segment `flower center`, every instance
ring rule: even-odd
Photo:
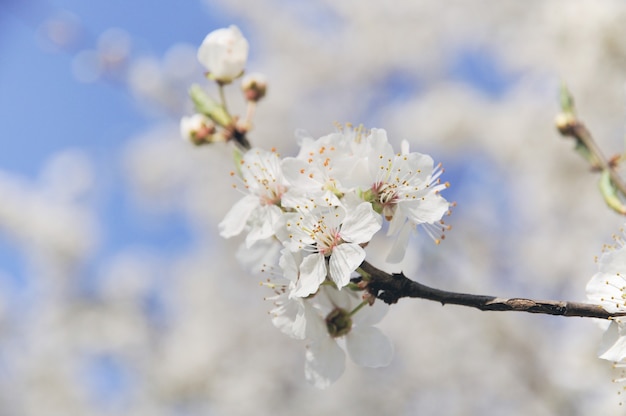
[[[280,184],[276,184],[273,186],[269,186],[269,180],[265,179],[259,183],[265,187],[265,193],[260,196],[260,205],[275,205],[279,206],[281,201],[282,195],[287,191],[286,187]]]
[[[334,248],[343,242],[338,229],[332,227],[328,227],[324,222],[319,221],[312,233],[316,234],[317,248],[318,252],[322,254],[326,257],[330,256]]]
[[[329,313],[325,319],[327,328],[329,333],[331,337],[335,338],[343,336],[349,333],[352,327],[352,320],[349,312],[341,308],[337,307]]]
[[[381,214],[389,221],[393,218],[397,207],[397,203],[399,199],[397,186],[393,183],[381,182],[374,183],[371,188],[371,202],[375,211]]]

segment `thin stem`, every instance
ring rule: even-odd
[[[356,273],[357,271],[362,277],[365,281],[369,281],[371,276],[370,275],[369,273],[365,271],[362,267],[362,265],[366,263],[364,263],[356,269]]]
[[[232,137],[237,145],[244,152],[251,149],[251,145],[246,136],[246,135],[247,134],[236,129],[232,132]]]
[[[626,312],[620,312],[612,313],[597,305],[579,302],[544,300],[535,300],[523,298],[504,298],[493,296],[468,294],[435,289],[411,280],[402,274],[390,274],[378,269],[367,262],[363,262],[360,266],[360,270],[364,271],[370,277],[366,288],[370,294],[388,304],[392,304],[405,297],[426,299],[439,302],[443,305],[452,304],[471,307],[484,311],[513,311],[562,316],[571,316],[610,319],[622,316],[626,316]]]
[[[226,98],[225,100],[224,84],[218,81],[217,84],[218,84],[218,88],[220,100],[222,106],[224,110],[228,113],[229,113],[227,107]]]
[[[566,135],[570,135],[578,140],[580,140],[595,157],[599,165],[598,167],[602,170],[608,171],[611,179],[616,188],[618,188],[622,195],[626,195],[626,184],[622,179],[612,164],[610,164],[601,151],[590,132],[583,123],[577,120],[574,120],[570,122],[566,131]]]
[[[350,315],[351,317],[354,315],[362,308],[366,305],[370,304],[369,303],[368,301],[363,301],[349,313],[349,317]]]
[[[256,102],[252,101],[247,101],[246,115],[244,119],[245,126],[246,126],[248,130],[252,124],[252,120],[254,117],[255,112],[256,108]]]

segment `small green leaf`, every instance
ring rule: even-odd
[[[626,207],[620,198],[618,189],[616,188],[611,180],[609,170],[603,170],[600,180],[599,185],[600,190],[607,205],[612,209],[618,213],[622,215],[626,215]]]
[[[232,118],[222,105],[219,104],[215,101],[205,92],[203,88],[196,84],[194,84],[190,89],[189,94],[198,112],[204,114],[213,120],[214,122],[223,127],[229,127],[232,123]]]

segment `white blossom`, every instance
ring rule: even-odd
[[[367,143],[366,151],[369,175],[363,177],[364,199],[371,201],[376,211],[380,213],[390,222],[388,235],[397,235],[396,243],[386,259],[391,262],[398,262],[402,260],[411,230],[420,225],[431,226],[440,221],[449,208],[449,203],[438,193],[447,186],[438,182],[441,171],[435,165],[431,156],[409,151],[407,142],[403,142],[403,152],[394,153],[384,130],[374,129],[366,139]],[[438,236],[430,235],[438,242]],[[444,227],[437,227],[442,233]]]
[[[283,243],[290,251],[306,253],[299,267],[299,276],[296,284],[295,295],[304,297],[316,292],[323,281],[328,277],[340,288],[349,283],[350,275],[362,262],[365,258],[365,252],[361,245],[370,241],[372,237],[381,227],[382,218],[373,211],[371,204],[364,202],[354,209],[348,211],[342,206],[315,209],[287,215],[286,230],[289,238]]]
[[[350,172],[358,161],[351,148],[351,141],[342,133],[333,133],[315,140],[309,137],[300,137],[300,150],[297,157],[286,158],[284,162],[284,169],[285,175],[293,186],[292,190],[286,195],[285,202],[287,206],[295,207],[304,200],[312,200],[321,205],[339,205],[339,199],[347,192],[351,190],[343,184],[350,181]]]
[[[246,243],[248,247],[260,240],[272,237],[276,232],[283,212],[280,207],[282,195],[287,189],[288,185],[282,174],[281,159],[276,153],[257,149],[252,149],[245,154],[239,164],[239,171],[243,184],[245,196],[234,205],[219,225],[220,235],[226,239],[239,234],[247,229]]]
[[[383,318],[387,311],[387,305],[378,302],[371,306],[366,305],[353,313],[361,302],[357,294],[348,290],[338,291],[332,287],[325,286],[315,298],[317,304],[309,309],[306,322],[306,335],[308,342],[306,354],[305,373],[306,380],[318,388],[326,388],[340,377],[345,367],[345,354],[337,341],[343,340],[349,356],[357,365],[368,367],[380,367],[388,365],[393,355],[393,346],[387,337],[377,328],[373,326]]]

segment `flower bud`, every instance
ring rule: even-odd
[[[257,73],[253,73],[245,76],[242,80],[241,88],[247,101],[257,102],[265,96],[267,88],[267,82],[265,76],[261,74]]]
[[[196,145],[212,142],[211,136],[215,133],[216,127],[214,123],[209,118],[202,114],[197,113],[189,117],[185,116],[181,118],[180,127],[181,136]]]
[[[247,59],[249,46],[247,41],[243,36],[237,27],[233,25],[228,28],[224,28],[216,30],[208,34],[202,43],[198,50],[197,56],[200,63],[208,69],[208,77],[222,84],[227,84],[242,75]]]
[[[561,113],[556,116],[555,120],[555,124],[559,132],[564,136],[568,136],[572,134],[572,130],[577,122],[575,116],[571,113]]]

